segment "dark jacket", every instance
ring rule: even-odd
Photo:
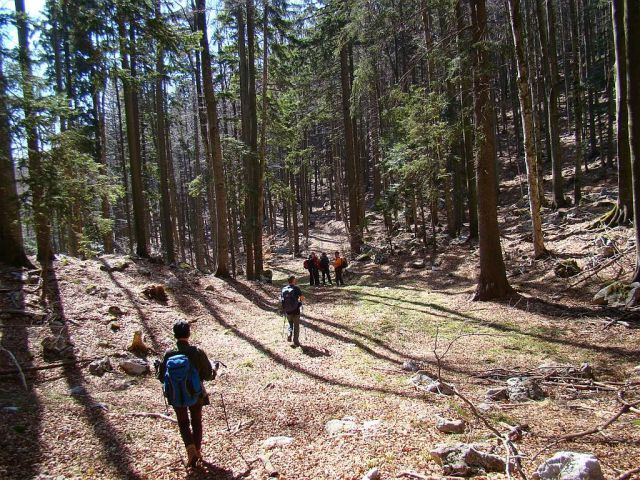
[[[213,380],[215,377],[212,366],[206,354],[203,350],[184,341],[178,341],[176,349],[167,351],[161,364],[158,370],[157,379],[163,383],[166,369],[166,364],[169,358],[175,355],[182,354],[186,355],[192,364],[197,370],[200,377],[201,381]]]
[[[330,261],[327,255],[325,254],[323,254],[320,258],[320,268],[323,270],[329,270],[330,265]]]
[[[292,285],[288,284],[282,288],[280,298],[281,309],[284,313],[284,291],[289,287],[293,287],[293,293],[295,297],[298,301],[298,308],[293,311],[288,313],[288,315],[300,315],[301,312],[299,307],[303,304],[299,300],[302,295],[301,289],[296,285]]]

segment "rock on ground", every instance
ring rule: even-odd
[[[540,480],[604,480],[604,478],[599,461],[596,457],[590,454],[563,451],[557,453],[540,465],[534,474],[533,478]]]
[[[522,402],[530,400],[541,400],[545,398],[545,394],[535,379],[524,377],[514,377],[507,380],[507,391],[510,402]]]
[[[89,365],[89,372],[93,375],[99,376],[103,376],[105,372],[112,371],[113,368],[110,361],[109,357],[105,357],[101,359],[93,361]]]
[[[119,367],[127,373],[127,374],[137,376],[142,375],[146,373],[150,370],[149,365],[146,361],[141,359],[135,358],[123,359],[119,364]]]
[[[291,437],[283,436],[275,436],[266,439],[262,444],[263,448],[269,450],[278,447],[284,447],[290,445],[295,440]]]
[[[381,478],[380,472],[378,468],[371,468],[362,478],[362,480],[380,480]]]
[[[485,395],[488,400],[493,401],[506,400],[509,398],[508,389],[505,387],[497,387],[488,389]]]
[[[454,433],[459,434],[464,433],[466,427],[466,423],[464,420],[452,419],[448,419],[439,417],[437,421],[436,426],[437,430],[443,433]]]
[[[459,476],[472,476],[478,474],[483,474],[493,472],[504,472],[506,467],[505,462],[502,457],[492,454],[482,452],[476,444],[470,444],[458,443],[456,444],[440,444],[430,452],[433,459],[442,467],[444,475]]]
[[[403,362],[402,369],[406,371],[413,372],[420,370],[420,366],[417,361],[412,360],[408,360]]]
[[[355,421],[345,419],[341,420],[337,419],[332,419],[327,422],[325,426],[325,431],[329,434],[335,434],[355,431],[358,427]]]

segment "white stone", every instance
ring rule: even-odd
[[[342,420],[334,419],[327,422],[325,426],[325,431],[329,434],[334,434],[351,432],[357,430],[358,426],[354,421],[348,420]]]
[[[279,447],[284,447],[290,445],[295,440],[291,437],[283,436],[275,436],[266,439],[262,444],[263,448],[268,450]]]
[[[378,468],[371,468],[362,478],[362,480],[380,480],[381,478],[380,472],[379,472]]]
[[[145,360],[135,358],[131,358],[122,360],[119,364],[120,368],[130,375],[136,375],[134,376],[142,375],[146,373],[150,370],[149,365]]]
[[[557,453],[540,465],[534,474],[534,478],[541,480],[604,480],[604,478],[599,461],[596,457],[590,454],[563,451]]]
[[[466,422],[463,420],[449,419],[438,417],[436,425],[437,430],[444,433],[453,433],[460,434],[465,432],[466,426]]]
[[[362,425],[362,429],[365,430],[371,430],[376,429],[382,424],[381,420],[376,419],[374,420],[364,421]]]

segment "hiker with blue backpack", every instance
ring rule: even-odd
[[[203,350],[189,343],[190,331],[190,325],[186,321],[178,320],[173,326],[173,330],[177,343],[177,347],[167,352],[158,368],[157,378],[163,383],[163,390],[167,401],[175,410],[181,436],[186,448],[188,468],[195,467],[202,459],[202,439],[203,435],[202,418],[202,407],[209,404],[209,398],[202,381],[215,380],[217,369],[217,362],[215,368],[211,363]]]
[[[299,339],[301,309],[304,299],[301,289],[297,285],[297,278],[292,274],[288,279],[288,284],[282,288],[280,299],[282,311],[288,320],[289,325],[287,341],[293,342],[292,347],[295,348],[300,346]]]

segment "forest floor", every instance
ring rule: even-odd
[[[294,443],[271,451],[270,461],[284,479],[360,479],[369,468],[378,467],[384,479],[396,478],[407,469],[431,478],[443,478],[440,469],[428,452],[441,442],[493,442],[487,429],[458,398],[422,392],[408,381],[415,374],[402,370],[403,361],[415,360],[436,376],[435,337],[440,355],[457,338],[442,362],[442,376],[478,405],[484,403],[483,416],[500,430],[526,423],[530,428],[518,445],[526,472],[531,474],[542,460],[560,449],[594,453],[600,460],[607,479],[638,465],[640,454],[640,424],[638,414],[628,413],[601,433],[558,444],[531,462],[536,452],[559,436],[601,425],[620,408],[615,392],[626,384],[629,397],[637,396],[640,377],[640,323],[634,315],[588,303],[602,283],[620,273],[621,262],[575,286],[552,273],[558,259],[575,258],[583,269],[601,263],[594,241],[605,233],[624,252],[632,230],[623,228],[587,230],[587,226],[607,208],[607,184],[586,191],[584,206],[544,213],[547,245],[554,255],[545,260],[531,261],[527,210],[515,181],[505,191],[500,214],[509,279],[520,295],[501,302],[473,303],[478,246],[438,233],[437,268],[412,269],[410,265],[418,257],[406,249],[383,265],[351,260],[348,286],[309,288],[301,277],[306,303],[301,337],[304,348],[292,349],[284,339],[283,319],[276,310],[279,291],[289,273],[302,274],[302,261],[285,253],[285,236],[273,238],[267,261],[274,274],[274,284],[219,279],[180,267],[174,269],[136,259],[123,272],[105,272],[99,267],[119,259],[80,260],[59,256],[51,278],[49,306],[43,310],[27,272],[0,272],[1,345],[15,354],[27,377],[28,391],[24,391],[7,356],[0,361],[0,477],[9,479],[124,478],[139,479],[266,478],[263,462],[257,461],[267,437],[290,436]],[[227,366],[210,386],[211,406],[205,408],[204,453],[210,464],[206,469],[187,474],[179,461],[183,451],[176,425],[160,418],[132,416],[131,412],[165,412],[160,384],[151,374],[132,378],[116,367],[137,329],[154,352],[146,356],[150,362],[172,345],[171,326],[177,317],[193,321],[193,342]],[[520,403],[485,401],[486,389],[505,384],[504,379],[485,374],[553,367],[558,371],[588,363],[603,388],[573,386],[574,379],[542,381],[547,399]],[[307,248],[329,252],[347,247],[341,223],[317,212]],[[470,423],[465,434],[448,435],[435,430],[436,416],[465,419]],[[41,341],[51,335],[68,344],[63,358],[44,358]],[[89,373],[86,360],[110,356],[115,369],[100,378]],[[351,416],[360,428],[332,435],[324,431],[327,421]],[[151,283],[165,285],[170,298],[164,303],[145,298],[140,292]],[[380,219],[371,215],[367,243],[384,244]],[[403,233],[394,242],[411,241],[411,233]],[[122,315],[109,314],[110,307],[118,307]],[[479,478],[505,478],[501,473]],[[27,316],[6,310],[27,310]],[[61,363],[57,368],[32,370]]]

